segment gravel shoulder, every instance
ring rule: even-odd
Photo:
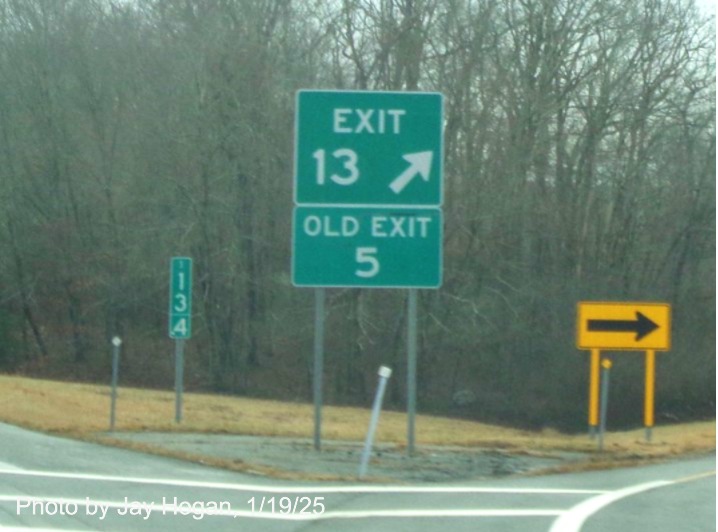
[[[358,442],[334,441],[322,441],[322,451],[314,450],[312,440],[271,437],[178,433],[137,432],[111,434],[112,439],[180,455],[185,454],[194,458],[206,457],[209,463],[242,463],[244,471],[267,475],[274,471],[278,476],[301,478],[351,479],[357,477],[363,444]],[[414,455],[409,457],[405,448],[391,444],[379,444],[373,448],[367,478],[373,480],[400,482],[449,482],[502,477],[519,474],[533,473],[586,459],[582,453],[511,453],[497,449],[425,446],[418,447]]]

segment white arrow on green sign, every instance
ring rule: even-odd
[[[437,93],[353,91],[306,91],[297,92],[296,110],[295,159],[295,204],[350,205],[381,205],[438,206],[442,204],[443,96]]]

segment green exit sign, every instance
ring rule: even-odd
[[[441,247],[442,235],[442,214],[439,208],[414,208],[297,206],[294,210],[292,276],[295,286],[398,288],[435,288],[441,285],[442,263]]]
[[[187,339],[191,337],[192,285],[192,259],[187,257],[172,257],[170,267],[170,289],[169,322],[169,337],[175,339]]]
[[[352,91],[324,91],[304,90],[297,93],[296,109],[295,160],[295,204],[440,206],[442,202],[443,98],[439,93]]]

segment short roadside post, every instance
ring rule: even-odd
[[[116,407],[117,387],[118,381],[119,361],[120,347],[122,342],[120,337],[116,336],[112,338],[111,342],[113,346],[112,365],[111,392],[110,426],[110,431],[114,432],[115,428],[116,412]]]
[[[600,420],[598,447],[599,451],[603,451],[603,446],[606,424],[607,411],[609,387],[609,382],[610,370],[612,366],[612,361],[608,358],[606,358],[601,361],[602,374],[601,383]]]
[[[187,257],[173,257],[171,261],[170,274],[170,298],[169,321],[169,337],[175,340],[175,422],[181,423],[182,417],[184,350],[184,341],[191,337],[192,282],[192,259]]]
[[[392,373],[391,367],[381,366],[378,373],[379,377],[379,382],[373,405],[368,432],[366,438],[360,464],[359,473],[359,479],[363,478],[366,474],[376,429],[378,423],[380,412],[387,383]]]
[[[655,350],[646,350],[645,378],[644,420],[646,442],[650,442],[652,438],[652,429],[654,425],[655,380]]]

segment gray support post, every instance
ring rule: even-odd
[[[175,393],[176,397],[175,404],[175,422],[179,424],[182,420],[183,404],[183,384],[184,362],[184,339],[175,339]]]
[[[321,448],[322,399],[323,366],[324,350],[324,333],[325,311],[325,288],[315,288],[315,327],[314,350],[313,381],[314,417],[314,449],[320,452]]]
[[[603,447],[606,424],[608,400],[610,370],[612,363],[610,359],[604,359],[601,363],[602,370],[601,387],[600,416],[598,447],[599,451],[603,451]]]
[[[417,307],[417,290],[413,288],[408,291],[408,317],[407,340],[407,452],[410,456],[414,454],[415,448],[415,428],[416,406],[417,384],[417,316],[418,312]]]

